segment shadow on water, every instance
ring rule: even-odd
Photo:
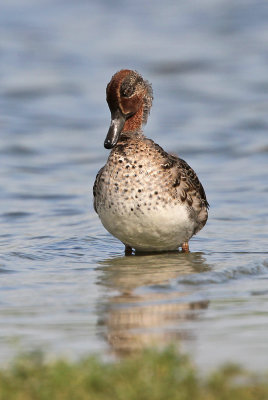
[[[197,319],[201,310],[208,307],[208,301],[197,301],[191,298],[191,291],[180,291],[172,286],[172,282],[182,276],[200,273],[210,270],[202,253],[192,253],[188,254],[176,253],[167,253],[165,254],[112,258],[99,262],[99,269],[100,273],[98,284],[104,287],[107,295],[98,309],[99,325],[105,325],[105,337],[114,353],[120,356],[130,354],[147,346],[156,345],[165,345],[183,338],[192,336],[191,332],[181,330],[181,321],[188,319]]]

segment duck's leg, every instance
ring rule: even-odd
[[[129,256],[132,255],[132,248],[130,246],[126,245],[125,246],[125,256]]]
[[[190,252],[189,247],[189,246],[188,242],[184,242],[182,245],[182,252],[185,253],[189,253]]]

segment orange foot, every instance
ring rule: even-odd
[[[189,247],[189,246],[188,242],[184,242],[182,245],[182,252],[187,253],[189,253],[190,252]]]

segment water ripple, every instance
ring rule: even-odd
[[[222,270],[205,272],[202,274],[198,274],[188,275],[185,277],[179,278],[177,282],[180,283],[190,285],[196,285],[217,284],[221,284],[229,281],[235,279],[240,279],[244,277],[248,277],[263,274],[268,274],[268,266],[266,262],[263,262],[263,264],[257,265],[252,265],[231,267],[220,269]]]

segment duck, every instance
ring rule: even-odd
[[[111,114],[111,122],[103,146],[110,151],[106,164],[101,168],[97,174],[93,188],[94,208],[106,230],[124,244],[126,256],[134,253],[157,253],[171,251],[189,252],[189,240],[204,227],[207,221],[209,206],[204,189],[196,173],[184,160],[173,154],[168,153],[160,146],[143,134],[143,126],[147,121],[153,101],[153,93],[151,84],[147,81],[136,71],[128,69],[122,69],[113,75],[106,89],[106,98]]]

